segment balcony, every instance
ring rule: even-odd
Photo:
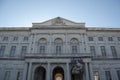
[[[93,60],[120,60],[120,55],[116,56],[108,55],[106,56],[99,55],[95,56],[91,56]]]
[[[42,53],[26,53],[25,57],[28,58],[33,58],[42,57],[42,58],[46,57],[53,58],[53,57],[56,58],[54,57],[59,58],[66,58],[70,57],[68,58],[73,57],[77,57],[86,58],[90,58],[91,56],[91,54],[87,53],[78,53],[74,54],[68,53],[60,53],[62,54],[51,53],[47,54],[49,53],[40,54]]]
[[[13,60],[17,59],[21,59],[20,60],[25,58],[25,55],[17,54],[16,55],[4,54],[5,55],[0,55],[0,59],[5,59],[3,60],[7,59],[6,60],[12,59],[10,60],[14,59]]]

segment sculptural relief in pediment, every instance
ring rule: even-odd
[[[56,17],[58,18],[53,19],[53,21],[52,25],[65,25],[65,24],[61,18],[60,17]]]

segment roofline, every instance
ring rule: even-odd
[[[115,30],[116,32],[116,30],[119,31],[120,31],[120,28],[108,28],[96,27],[86,27],[86,28],[89,32],[90,30],[93,31],[91,30],[96,31],[104,31],[108,30],[111,31]]]
[[[0,27],[0,31],[12,30],[16,31],[17,30],[23,31],[21,30],[25,31],[30,29],[30,27]]]
[[[83,27],[75,26],[77,27],[72,26],[68,27],[62,26],[64,27],[56,27],[52,26],[54,27],[0,27],[0,31],[17,31],[15,30],[20,31],[28,31],[34,29],[86,29],[88,31],[120,31],[120,28],[108,28],[94,27]]]

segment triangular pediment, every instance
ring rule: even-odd
[[[59,17],[57,17],[43,22],[41,23],[33,23],[33,27],[37,27],[48,26],[78,26],[85,27],[85,23],[77,23],[66,19]]]

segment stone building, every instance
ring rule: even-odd
[[[0,80],[120,80],[120,28],[91,28],[85,27],[85,23],[78,23],[59,17],[57,17],[41,23],[32,23],[32,27],[16,27],[0,28]]]

